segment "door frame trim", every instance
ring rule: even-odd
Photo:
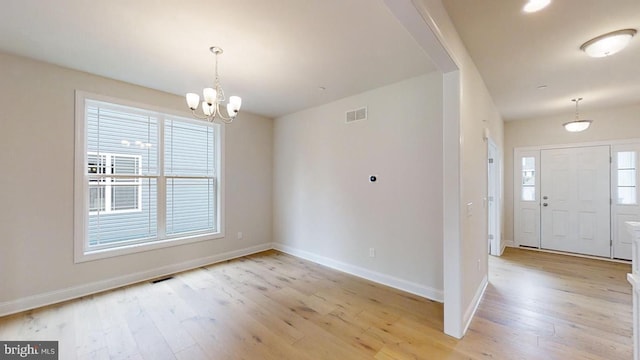
[[[492,172],[488,168],[487,175],[487,197],[493,194],[494,200],[487,198],[487,209],[489,209],[488,203],[493,200],[493,211],[487,211],[487,228],[491,229],[492,222],[495,223],[495,233],[493,239],[488,239],[491,244],[489,253],[490,255],[501,256],[504,249],[502,238],[501,211],[501,194],[502,180],[500,175],[501,163],[501,157],[500,150],[495,141],[491,137],[487,137],[487,161],[492,158],[493,160]]]
[[[635,144],[640,143],[640,138],[634,138],[630,139],[612,140],[575,143],[554,144],[531,146],[520,147],[516,147],[512,150],[517,151],[527,151],[546,150],[553,149],[574,148],[581,147],[602,146],[606,146],[628,144]]]

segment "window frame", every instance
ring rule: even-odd
[[[164,117],[179,117],[202,125],[202,120],[193,119],[189,113],[172,110],[155,106],[82,91],[75,90],[75,132],[74,187],[74,262],[78,263],[171,247],[203,241],[225,238],[224,176],[225,172],[224,155],[224,127],[218,124],[211,124],[214,128],[214,140],[218,146],[215,152],[215,186],[217,205],[217,218],[213,220],[217,225],[217,232],[201,232],[189,233],[183,236],[166,236],[164,231],[166,207],[166,188],[160,184],[168,178],[164,173]],[[158,124],[158,138],[163,144],[158,150],[158,175],[150,177],[157,178],[157,215],[158,237],[137,242],[133,242],[117,247],[94,249],[89,248],[88,240],[89,198],[88,173],[86,101],[104,102],[119,107],[128,107],[138,111],[152,112],[160,118]],[[128,212],[136,210],[115,210],[119,212]],[[144,178],[149,176],[142,175],[137,177]]]

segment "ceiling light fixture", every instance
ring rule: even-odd
[[[222,122],[227,124],[232,122],[237,115],[241,106],[241,98],[238,96],[230,96],[228,104],[226,105],[227,117],[223,115],[220,109],[220,105],[224,103],[225,99],[224,91],[221,86],[218,73],[218,55],[223,53],[222,49],[213,45],[210,50],[215,56],[215,70],[214,87],[203,89],[202,111],[204,116],[197,114],[196,111],[200,102],[200,98],[198,94],[194,93],[186,93],[186,99],[187,103],[193,114],[197,118],[206,120],[212,122],[218,117]]]
[[[580,49],[584,51],[588,55],[592,57],[604,57],[615,54],[623,49],[628,45],[632,38],[637,32],[635,29],[623,29],[604,34],[590,40],[581,45]]]
[[[593,120],[579,120],[579,112],[578,105],[579,101],[583,100],[583,98],[578,98],[576,99],[572,99],[571,101],[575,102],[576,106],[575,120],[562,124],[566,130],[570,132],[580,132],[585,130],[589,128]]]
[[[546,7],[550,4],[551,0],[529,0],[525,5],[523,8],[523,12],[531,13],[539,11]]]

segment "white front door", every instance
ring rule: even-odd
[[[592,146],[586,147],[541,150],[541,248],[605,257],[611,257],[610,212],[610,146]]]

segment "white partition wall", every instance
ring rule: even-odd
[[[639,262],[640,256],[640,222],[626,222],[627,231],[633,240],[632,249],[633,249],[632,272],[626,276],[632,286],[633,308],[633,324],[634,360],[640,360],[640,352],[638,348],[640,344],[640,308],[639,310],[640,302],[640,266]]]

